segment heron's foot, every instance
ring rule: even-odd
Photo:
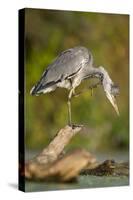
[[[73,94],[73,97],[77,97],[81,95],[83,92],[81,92]]]
[[[80,128],[84,127],[84,125],[78,124],[68,124],[71,128],[72,126],[72,130],[73,129],[80,127],[78,128],[82,127]]]

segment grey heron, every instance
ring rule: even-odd
[[[95,78],[99,79],[99,81],[96,85],[101,84],[109,101],[110,101],[116,112],[119,116],[119,111],[117,105],[115,97],[119,92],[119,87],[114,84],[106,70],[101,66],[99,67],[94,67],[93,61],[93,57],[90,51],[86,48],[81,46],[76,46],[78,47],[71,48],[59,54],[59,56],[50,64],[48,66],[43,73],[39,81],[33,87],[30,92],[33,95],[38,95],[42,93],[44,94],[53,91],[58,87],[65,88],[69,90],[68,99],[68,107],[69,125],[72,125],[71,112],[71,99],[74,94],[75,96],[75,88],[80,85],[81,82],[86,79],[91,78]]]

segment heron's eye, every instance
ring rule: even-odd
[[[111,88],[111,94],[115,96],[119,95],[120,91],[119,92],[119,87],[116,85],[112,85]]]

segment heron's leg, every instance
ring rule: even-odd
[[[67,101],[68,105],[68,123],[71,127],[72,126],[72,122],[71,109],[71,99],[74,89],[72,88],[69,93],[68,98],[68,103]]]

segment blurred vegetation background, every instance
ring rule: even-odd
[[[120,94],[117,100],[120,113],[120,117],[118,117],[106,97],[101,86],[94,90],[94,94],[92,97],[89,91],[81,95],[80,97],[72,99],[72,120],[77,124],[83,124],[87,125],[86,131],[78,135],[73,139],[68,148],[84,147],[94,151],[117,150],[124,150],[128,151],[129,139],[129,15],[95,13],[83,12],[63,11],[32,9],[26,9],[25,12],[25,71],[26,83],[25,91],[26,101],[25,101],[26,147],[33,150],[41,148],[48,144],[58,130],[67,124],[67,96],[68,92],[64,89],[58,89],[54,92],[36,97],[29,94],[32,87],[40,78],[44,70],[60,52],[72,47],[81,45],[90,49],[94,57],[95,66],[101,65],[107,69],[113,81],[119,85],[120,89]],[[88,85],[91,81],[86,81],[76,90],[80,91]]]

